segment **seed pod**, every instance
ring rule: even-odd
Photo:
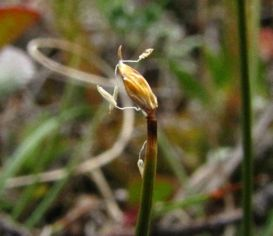
[[[144,111],[148,114],[153,110],[157,108],[158,104],[157,99],[146,80],[145,79],[138,71],[127,65],[121,62],[118,65],[118,70],[123,80],[124,85],[127,93],[134,103],[138,106]]]

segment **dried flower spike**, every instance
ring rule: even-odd
[[[143,59],[147,58],[153,51],[153,49],[147,49],[141,54],[137,60],[123,60],[122,51],[122,45],[118,49],[118,54],[119,62],[116,66],[115,70],[115,74],[119,73],[121,75],[126,91],[128,95],[136,105],[131,107],[119,107],[116,101],[118,93],[118,85],[115,86],[113,95],[110,94],[101,87],[97,85],[97,89],[101,96],[110,103],[109,108],[110,112],[114,106],[115,107],[122,110],[127,109],[134,109],[138,111],[141,109],[146,116],[153,111],[158,107],[157,99],[149,85],[145,79],[138,71],[131,67],[125,64],[124,62],[138,62]]]
[[[144,53],[139,56],[139,60],[134,61],[132,60],[124,60],[120,59],[119,63],[117,66],[118,71],[121,76],[123,80],[124,86],[128,95],[137,106],[141,108],[144,112],[148,114],[152,111],[156,109],[158,105],[157,99],[149,85],[145,79],[138,71],[131,67],[123,63],[126,62],[136,62],[147,57],[152,51],[152,49],[147,49]],[[119,46],[118,53],[119,58],[122,58],[121,46],[120,48]]]

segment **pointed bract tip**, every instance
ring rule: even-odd
[[[118,54],[118,58],[119,60],[123,60],[122,49],[122,45],[120,45],[118,49],[118,53],[116,54]]]

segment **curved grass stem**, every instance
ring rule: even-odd
[[[146,236],[149,234],[149,230],[151,222],[151,216],[153,200],[153,193],[156,173],[157,157],[157,123],[155,110],[147,116],[147,139],[145,159],[143,180],[141,192],[141,199],[135,236]]]

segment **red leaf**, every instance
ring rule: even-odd
[[[38,12],[34,10],[20,6],[15,6],[17,7],[0,7],[0,47],[4,46],[4,45],[12,42],[22,35],[22,33],[26,30],[35,22],[40,18],[40,16]]]

